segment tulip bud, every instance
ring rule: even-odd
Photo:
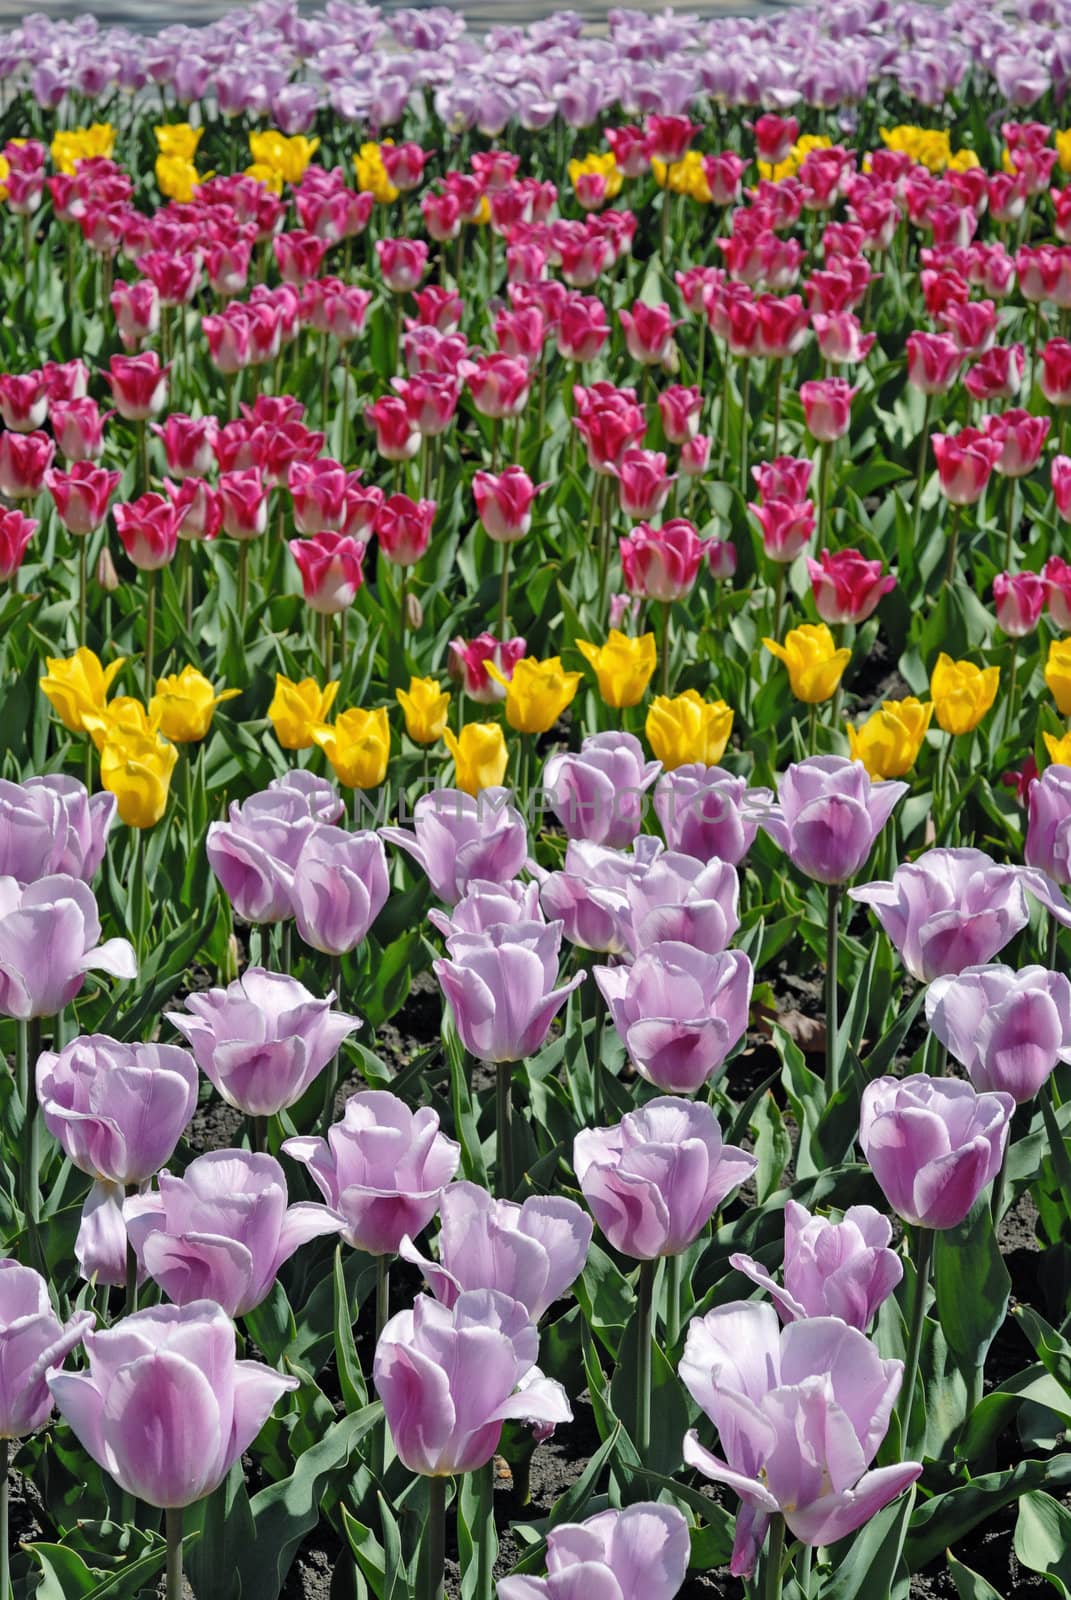
[[[96,568],[96,581],[99,587],[107,593],[115,593],[120,586],[120,579],[107,546],[102,549]]]
[[[407,591],[405,598],[406,619],[409,630],[416,632],[422,627],[424,614],[422,605],[416,594],[411,591]]]

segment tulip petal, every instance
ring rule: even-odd
[[[861,1477],[855,1487],[835,1495],[824,1496],[810,1505],[784,1510],[786,1523],[796,1537],[811,1546],[830,1544],[849,1535],[918,1479],[923,1469],[921,1463],[908,1461],[870,1471]]]

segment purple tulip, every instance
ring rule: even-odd
[[[155,1507],[184,1508],[211,1493],[254,1441],[281,1395],[298,1387],[298,1378],[281,1375],[260,1362],[236,1360],[234,1325],[217,1304],[202,1300],[183,1307],[164,1305],[130,1315],[109,1329],[84,1335],[89,1364],[86,1372],[53,1374],[47,1381],[57,1407],[88,1454],[128,1493]]]
[[[873,783],[862,763],[835,756],[815,756],[789,767],[778,782],[778,803],[755,807],[753,812],[764,829],[800,871],[819,882],[834,886],[846,883],[863,867],[878,835],[901,797],[908,792],[908,784],[889,781]]]
[[[563,985],[556,987],[563,924],[535,922],[526,924],[498,924],[482,934],[459,933],[448,940],[449,958],[433,961],[433,970],[449,1003],[462,1045],[479,1060],[490,1063],[520,1061],[534,1054],[544,1043],[551,1023],[569,995],[583,982],[584,972],[577,973]]]
[[[105,791],[89,796],[83,784],[68,775],[56,774],[30,778],[23,785],[0,779],[0,876],[11,876],[23,886],[54,874],[65,874],[88,882],[96,873],[103,858],[107,837],[116,812],[115,796]]]
[[[584,841],[572,841],[567,845],[563,871],[542,872],[540,896],[544,912],[563,923],[565,938],[576,947],[610,955],[625,955],[632,950],[632,917],[627,888],[634,881],[641,881],[662,851],[662,843],[651,835],[639,835],[631,853],[606,848]]]
[[[331,1009],[334,993],[318,1000],[295,978],[251,967],[229,987],[190,994],[185,1001],[188,1014],[167,1012],[167,1020],[188,1039],[198,1065],[227,1102],[252,1116],[271,1116],[295,1103],[336,1054],[343,1041],[362,1024],[359,1018]]]
[[[580,1130],[574,1141],[573,1162],[580,1188],[601,1230],[614,1248],[638,1261],[683,1253],[698,1236],[730,1192],[746,1181],[756,1169],[756,1160],[739,1148],[724,1144],[717,1118],[709,1106],[662,1095],[624,1116],[616,1127]]]
[[[353,951],[364,938],[390,895],[386,853],[378,834],[369,830],[351,832],[332,826],[317,826],[306,838],[294,869],[290,893],[298,933],[311,948],[334,957]]]
[[[811,1317],[834,1316],[865,1333],[877,1310],[901,1281],[903,1270],[899,1256],[889,1247],[892,1231],[890,1220],[869,1205],[850,1206],[839,1223],[813,1215],[795,1200],[788,1200],[785,1206],[783,1288],[778,1286],[764,1266],[749,1256],[736,1253],[729,1258],[732,1266],[768,1291],[783,1322],[795,1322]]]
[[[36,1271],[8,1258],[0,1258],[0,1440],[22,1439],[45,1425],[53,1408],[53,1400],[46,1381],[47,1374],[61,1364],[95,1322],[94,1313],[86,1311],[75,1314],[65,1326],[59,1322],[52,1308],[46,1281]]]
[[[545,1428],[573,1419],[564,1389],[537,1369],[538,1334],[523,1305],[496,1290],[465,1290],[449,1308],[429,1296],[419,1295],[412,1309],[398,1313],[386,1323],[376,1349],[372,1374],[398,1456],[409,1471],[435,1477],[477,1470],[496,1453],[504,1420],[527,1420]]]
[[[116,938],[100,943],[101,930],[96,900],[92,890],[77,877],[56,873],[22,888],[12,877],[0,877],[0,1014],[19,1020],[56,1015],[81,991],[87,971],[102,971],[123,979],[135,978],[137,971],[133,948],[126,939]]]
[[[1024,858],[1029,867],[1041,869],[1060,886],[1071,886],[1071,766],[1053,765],[1029,786],[1028,821]]]
[[[583,1270],[592,1234],[592,1222],[578,1205],[562,1196],[531,1196],[519,1205],[507,1200],[496,1200],[475,1184],[463,1181],[451,1184],[441,1195],[438,1264],[421,1256],[409,1238],[401,1242],[399,1254],[420,1268],[434,1297],[450,1308],[464,1290],[493,1289],[512,1297],[525,1307],[532,1321],[537,1321],[554,1302],[561,1297]]]
[[[689,1393],[716,1426],[725,1461],[701,1444],[694,1429],[684,1437],[684,1462],[735,1491],[741,1498],[730,1570],[734,1576],[751,1576],[771,1516],[782,1514],[791,1533],[807,1546],[829,1545],[851,1533],[918,1478],[923,1466],[910,1461],[867,1471],[885,1435],[902,1380],[903,1362],[881,1359],[866,1336],[834,1317],[806,1319],[781,1328],[773,1306],[754,1302],[735,1302],[715,1309],[690,1323],[679,1374]]]
[[[745,779],[736,777],[716,766],[689,763],[659,777],[652,801],[669,849],[706,861],[717,858],[737,865],[748,855],[759,825],[752,815],[756,808],[773,802],[771,790],[748,788]]]
[[[295,771],[243,802],[232,802],[227,821],[210,824],[205,847],[210,865],[237,914],[251,923],[264,924],[287,920],[293,913],[292,890],[294,871],[305,844],[318,825],[336,822],[342,813],[342,801],[325,781],[303,771]]]
[[[593,971],[616,1028],[641,1076],[670,1093],[694,1093],[716,1073],[746,1031],[754,973],[748,956],[736,950],[710,955],[678,942],[667,941],[645,949],[631,967],[595,967]]]
[[[580,1523],[561,1523],[547,1532],[547,1578],[509,1577],[497,1581],[497,1600],[674,1600],[684,1580],[691,1552],[687,1520],[675,1506],[650,1502],[638,1502],[624,1508],[604,1510]]]
[[[963,1221],[983,1189],[996,1175],[1002,1166],[1014,1101],[1007,1093],[977,1093],[970,1084],[954,1079],[915,1074],[907,1078],[880,1077],[868,1084],[862,1094],[859,1139],[865,1157],[892,1209],[906,1222],[932,1229],[950,1229]]]
[[[667,852],[658,857],[643,876],[629,880],[626,891],[630,909],[632,951],[638,952],[658,942],[676,941],[714,955],[727,947],[738,927],[739,882],[735,867],[721,859],[705,864],[688,855]]]
[[[995,956],[1030,919],[1022,869],[998,865],[984,852],[971,848],[928,850],[914,862],[897,867],[890,881],[873,881],[848,891],[851,898],[871,907],[911,975],[923,982],[985,963]]]
[[[1071,983],[1064,974],[1033,966],[1017,970],[995,963],[966,969],[959,975],[936,978],[925,995],[928,1026],[966,1070],[976,1090],[1007,1092],[1018,1105],[1033,1099],[1059,1062],[1071,1062]]]
[[[441,1132],[437,1113],[427,1106],[414,1111],[389,1091],[357,1092],[347,1100],[342,1121],[331,1125],[326,1139],[315,1137],[291,1137],[282,1144],[283,1153],[306,1166],[329,1206],[344,1218],[342,1236],[350,1246],[374,1255],[396,1254],[403,1237],[418,1235],[436,1213],[445,1187],[452,1181],[460,1160],[460,1146]]]
[[[585,738],[578,753],[563,753],[550,757],[544,765],[542,784],[544,798],[570,839],[586,840],[612,848],[622,848],[630,844],[642,826],[645,795],[662,769],[659,761],[645,761],[640,741],[629,733],[613,731]]]
[[[465,893],[448,915],[437,908],[428,911],[428,920],[447,939],[462,933],[483,934],[493,927],[505,924],[514,925],[545,920],[540,905],[538,884],[534,882],[524,883],[516,879],[502,884],[479,880],[471,880]]]
[[[507,882],[524,867],[528,852],[528,830],[521,813],[509,804],[510,790],[489,787],[473,797],[455,789],[438,789],[418,799],[414,811],[414,831],[391,827],[380,829],[382,838],[406,850],[425,871],[436,898],[452,906],[463,896],[472,880]]]
[[[315,1237],[341,1231],[343,1218],[320,1204],[301,1202],[288,1207],[285,1177],[281,1165],[269,1155],[235,1150],[214,1150],[193,1159],[182,1178],[160,1171],[157,1193],[128,1198],[123,1209],[128,1235],[141,1267],[177,1306],[204,1299],[216,1302],[230,1317],[242,1316],[260,1304],[270,1291],[280,1268],[300,1246]]]

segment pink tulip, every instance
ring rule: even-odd
[[[1071,342],[1062,338],[1053,338],[1042,349],[1042,363],[1041,386],[1043,394],[1050,405],[1062,407],[1071,405]]]
[[[444,334],[454,333],[460,325],[463,311],[463,304],[460,296],[456,290],[433,284],[422,290],[414,292],[413,298],[417,307],[416,323],[410,322],[408,326],[429,326]]]
[[[215,462],[214,453],[219,424],[214,416],[194,418],[181,413],[171,413],[162,425],[152,424],[152,429],[162,441],[168,471],[177,478],[189,476],[203,477],[213,469]]]
[[[442,789],[421,796],[414,807],[412,831],[396,827],[382,828],[381,838],[405,850],[427,875],[433,894],[446,905],[456,905],[474,881],[501,883],[509,881],[523,868],[528,855],[528,830],[521,813],[509,804],[509,790],[485,789],[473,798],[458,790]]]
[[[384,238],[376,241],[376,254],[380,273],[387,288],[398,294],[411,292],[419,286],[427,267],[428,247],[426,242],[407,238]]]
[[[888,781],[874,783],[860,763],[837,756],[814,756],[789,766],[778,780],[776,804],[757,806],[753,813],[762,827],[801,872],[820,883],[839,885],[849,882],[864,865],[877,838],[900,799],[907,793],[908,784]],[[862,891],[852,891],[857,899]]]
[[[806,496],[814,465],[809,458],[795,458],[782,456],[771,462],[758,464],[752,467],[752,476],[764,501],[774,499],[801,502]]]
[[[7,511],[0,511],[0,582],[9,582],[19,569],[30,541],[39,525],[37,520],[27,517],[15,508]]]
[[[438,437],[445,432],[454,418],[460,394],[460,380],[454,375],[418,374],[406,378],[394,377],[392,387],[402,400],[411,425],[424,438]]]
[[[812,1214],[794,1199],[785,1205],[783,1287],[778,1286],[765,1267],[747,1254],[730,1255],[730,1264],[768,1292],[783,1323],[821,1317],[837,1317],[851,1327],[865,1333],[877,1311],[902,1279],[903,1269],[898,1254],[889,1247],[893,1230],[889,1219],[868,1205],[851,1206],[840,1223]]]
[[[1071,1061],[1071,983],[1064,974],[1033,965],[1018,970],[995,963],[967,969],[959,975],[935,979],[926,992],[926,1023],[964,1068],[976,1090],[1008,1093],[1017,1105],[1029,1102],[1043,1088],[1058,1063]]]
[[[414,501],[406,494],[395,494],[386,499],[376,515],[375,529],[383,555],[394,564],[406,567],[416,564],[424,555],[430,541],[432,526],[436,510],[436,502],[429,500]]]
[[[358,541],[329,530],[323,530],[309,538],[288,540],[288,547],[300,571],[305,601],[318,614],[331,615],[344,610],[352,604],[363,581],[363,561],[365,546]]]
[[[240,540],[250,540],[263,534],[267,529],[270,488],[265,481],[259,468],[253,467],[248,469],[221,473],[218,482],[218,492],[222,508],[223,531],[230,537]]]
[[[1060,557],[1055,555],[1049,557],[1042,570],[1041,576],[1045,589],[1045,597],[1049,614],[1059,631],[1071,631],[1071,566]]]
[[[626,732],[613,731],[585,737],[578,752],[559,752],[545,762],[542,779],[543,803],[551,808],[570,840],[581,839],[617,849],[630,845],[643,825],[644,796],[657,777],[661,763],[646,760],[638,738]]]
[[[48,414],[49,404],[42,373],[38,371],[24,375],[0,374],[0,415],[6,428],[25,433],[41,428]]]
[[[1014,399],[1021,387],[1025,366],[1025,355],[1023,344],[1016,344],[1009,347],[995,346],[970,367],[964,379],[964,386],[973,399],[983,402]]]
[[[976,505],[984,493],[1000,451],[998,442],[979,429],[965,427],[955,434],[932,434],[930,440],[936,460],[941,491],[954,506]]]
[[[486,662],[492,661],[502,676],[511,680],[515,662],[526,654],[526,641],[522,638],[499,641],[490,633],[485,631],[470,642],[459,638],[451,641],[448,668],[452,676],[459,680],[464,693],[478,704],[489,704],[504,700],[506,690],[487,672]]]
[[[177,548],[179,513],[169,499],[154,492],[147,492],[133,502],[117,504],[114,508],[115,525],[125,551],[134,565],[144,571],[158,571],[172,562]]]
[[[765,113],[756,119],[753,128],[757,156],[761,160],[772,165],[781,163],[788,155],[799,134],[799,123],[795,117],[783,118],[772,113]]]
[[[698,388],[675,385],[661,392],[658,397],[658,406],[664,434],[668,442],[678,445],[684,445],[697,436],[703,405],[703,401]]]
[[[179,516],[178,535],[180,539],[197,540],[212,540],[222,530],[223,510],[220,494],[203,479],[187,476],[177,485],[167,478],[163,479],[165,492]]]
[[[120,283],[111,291],[110,301],[120,339],[126,351],[135,351],[140,344],[158,333],[160,324],[160,296],[155,284],[147,280],[141,280],[133,284]]]
[[[994,463],[995,470],[1003,475],[1015,478],[1026,476],[1036,467],[1051,426],[1051,418],[1036,416],[1020,408],[1012,408],[999,415],[991,414],[984,419],[984,432],[1000,447]]]
[[[895,587],[896,580],[892,574],[882,575],[881,560],[866,560],[859,551],[851,550],[833,552],[822,550],[818,560],[808,559],[808,570],[817,611],[822,620],[834,626],[849,622],[857,624],[867,619],[873,612],[883,596]]]
[[[101,416],[96,401],[86,397],[65,401],[55,400],[50,403],[50,419],[57,448],[68,462],[99,459],[103,451],[103,425],[106,418]]]
[[[693,588],[703,556],[703,545],[691,523],[683,518],[676,518],[656,529],[642,522],[626,537],[618,540],[625,584],[630,593],[644,598],[670,602],[682,599]]]
[[[498,475],[478,470],[473,479],[473,493],[480,522],[488,536],[496,542],[511,543],[523,538],[531,528],[533,499],[547,484],[535,485],[520,466],[508,466]]]
[[[668,164],[679,162],[689,147],[695,134],[700,131],[701,125],[692,122],[687,116],[672,114],[650,114],[645,119],[644,132],[650,146],[650,157]]]
[[[480,414],[495,419],[518,417],[524,410],[530,393],[531,374],[526,363],[497,352],[478,357],[475,361],[463,360],[457,366],[458,375],[464,380],[476,409]]]
[[[681,474],[688,477],[699,477],[704,475],[709,467],[712,445],[711,436],[698,434],[681,444],[678,465]],[[712,544],[719,541],[709,541]]]
[[[620,507],[626,515],[639,520],[656,516],[665,506],[675,475],[667,473],[667,459],[664,453],[633,447],[624,451],[619,462],[613,469],[618,481]]]
[[[167,403],[169,366],[161,367],[155,351],[149,351],[137,356],[112,356],[109,370],[104,376],[111,389],[117,411],[124,419],[132,421],[146,421],[163,410]]]
[[[673,345],[673,333],[678,324],[673,318],[669,307],[665,304],[650,305],[636,300],[631,311],[621,310],[618,317],[624,330],[628,351],[633,360],[645,366],[667,364]]]
[[[404,192],[418,187],[422,179],[425,165],[432,152],[423,150],[418,144],[410,141],[397,144],[383,143],[380,148],[383,162],[390,184]]]
[[[590,389],[573,388],[577,408],[572,422],[585,441],[589,467],[603,475],[610,475],[626,449],[642,441],[646,430],[644,411],[636,404],[634,391],[618,391],[607,385],[595,385]]]
[[[401,398],[393,395],[382,397],[365,409],[365,420],[376,429],[376,449],[384,459],[391,461],[406,461],[415,458],[421,446],[421,434],[413,424],[406,404]]]
[[[110,499],[123,476],[118,470],[109,471],[86,461],[78,461],[66,473],[51,468],[45,475],[45,484],[53,500],[58,518],[67,531],[77,536],[86,536],[102,525],[107,515]]]
[[[798,502],[772,498],[761,505],[749,502],[748,507],[760,525],[765,553],[769,559],[781,563],[788,563],[794,560],[810,541],[814,533],[816,522],[815,507],[809,499]]]
[[[43,432],[19,433],[8,430],[0,434],[0,492],[15,500],[32,499],[41,493],[55,452],[55,443]]]
[[[946,335],[914,331],[907,337],[907,381],[921,393],[928,396],[946,394],[951,387],[964,357],[957,342]]]
[[[461,232],[462,223],[460,203],[455,195],[449,192],[437,193],[429,191],[421,198],[421,211],[426,229],[430,237],[441,244],[455,240]]]
[[[1032,572],[1011,573],[1003,572],[995,576],[993,582],[993,596],[998,624],[1007,636],[1018,639],[1026,636],[1036,629],[1045,603],[1047,588],[1043,578]]]
[[[207,344],[210,358],[219,372],[229,376],[243,370],[249,365],[253,355],[253,325],[248,309],[242,305],[236,304],[220,313],[201,316],[201,329]]]
[[[1051,481],[1055,506],[1059,515],[1066,520],[1071,520],[1071,457],[1064,455],[1057,455],[1051,461]],[[2,438],[0,438],[0,451],[2,451]]]
[[[876,334],[864,334],[856,316],[850,310],[826,313],[816,312],[811,319],[822,358],[834,364],[859,364],[865,360],[874,344]]]
[[[6,1442],[32,1435],[47,1424],[53,1408],[53,1397],[47,1385],[47,1376],[56,1371],[95,1323],[94,1312],[78,1312],[62,1325],[53,1311],[46,1281],[36,1271],[9,1258],[0,1258],[0,1438]]]
[[[758,321],[758,354],[768,359],[786,360],[798,353],[806,341],[809,329],[810,315],[799,295],[766,295],[756,302]]]
[[[813,438],[823,443],[831,443],[848,432],[851,419],[851,403],[857,391],[843,379],[831,378],[805,382],[800,388],[800,397],[803,405],[806,425]]]
[[[102,971],[127,980],[136,977],[135,953],[127,940],[119,938],[102,941],[97,902],[92,890],[81,880],[66,874],[53,874],[21,888],[13,878],[0,877],[0,1014],[19,1020],[56,1015],[81,992],[88,971]]]

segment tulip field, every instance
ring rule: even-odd
[[[0,1116],[0,1600],[926,1600],[1071,1596],[1071,15],[1067,0],[842,0],[745,19],[614,11],[600,33],[571,13],[476,34],[457,12],[264,0],[208,25],[146,33],[30,15],[0,36]]]

